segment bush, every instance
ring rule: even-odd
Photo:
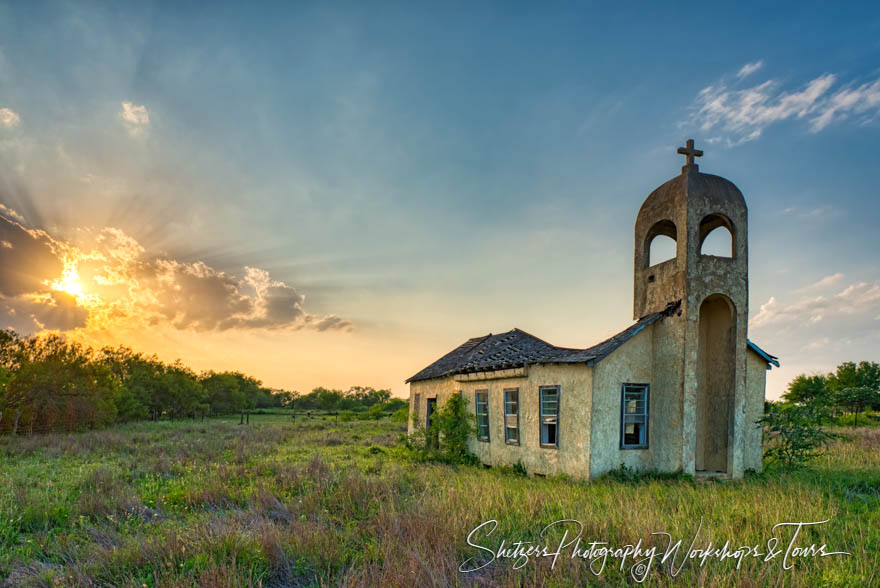
[[[765,426],[771,441],[765,445],[764,456],[776,462],[786,469],[795,469],[805,466],[809,461],[822,453],[829,440],[837,437],[823,428],[828,419],[827,411],[817,403],[801,404],[778,403],[770,405],[770,409],[759,422]]]
[[[339,421],[344,422],[350,422],[356,419],[357,417],[356,413],[350,410],[344,410],[339,413]]]
[[[407,423],[409,416],[409,410],[406,406],[394,412],[391,416],[392,422],[401,423]]]
[[[471,416],[467,409],[465,401],[460,394],[453,394],[435,414],[431,428],[427,429],[418,425],[409,444],[419,452],[420,457],[425,460],[433,460],[456,464],[472,464],[477,462],[476,458],[467,450],[467,443],[470,437],[476,430]]]

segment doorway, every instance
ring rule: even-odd
[[[702,304],[699,311],[698,378],[696,405],[696,430],[695,469],[702,472],[727,473],[731,431],[735,365],[735,317],[732,303],[727,297],[717,294],[708,297]]]
[[[433,415],[436,410],[437,401],[436,397],[427,399],[426,422],[426,426],[428,437],[427,441],[430,447],[437,448],[439,445],[439,431],[433,426]]]

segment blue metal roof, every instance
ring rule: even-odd
[[[763,358],[768,364],[768,369],[770,369],[769,365],[773,365],[780,368],[780,364],[777,357],[770,354],[766,352],[759,347],[750,340],[747,339],[747,346],[754,351]]]

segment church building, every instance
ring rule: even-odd
[[[559,348],[519,329],[472,338],[406,380],[410,387],[410,434],[417,426],[430,427],[433,415],[452,394],[462,394],[477,426],[468,447],[485,465],[523,465],[529,474],[563,474],[590,479],[624,465],[637,471],[683,472],[688,474],[741,478],[747,470],[761,471],[762,431],[756,422],[763,414],[766,371],[779,362],[748,339],[748,240],[747,205],[738,187],[722,177],[701,173],[693,158],[703,155],[690,141],[677,151],[688,158],[680,174],[654,190],[641,205],[635,224],[633,324],[613,337],[587,348]],[[731,249],[723,256],[703,253],[704,242],[712,230],[728,231]],[[650,258],[652,241],[663,236],[675,240],[675,256],[654,265]]]

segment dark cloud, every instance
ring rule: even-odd
[[[311,321],[310,322],[311,327],[318,331],[337,330],[350,330],[353,326],[349,320],[343,319],[335,315],[328,315],[328,316]]]
[[[89,314],[87,310],[79,305],[74,297],[62,292],[52,292],[43,296],[33,297],[25,296],[10,298],[0,298],[0,316],[5,317],[5,321],[0,324],[0,328],[11,328],[21,333],[33,333],[44,329],[66,331],[86,326]]]
[[[27,229],[17,222],[0,215],[0,296],[11,297],[34,293],[48,292],[47,281],[58,278],[63,270],[63,262],[53,246],[53,240],[44,232]]]

